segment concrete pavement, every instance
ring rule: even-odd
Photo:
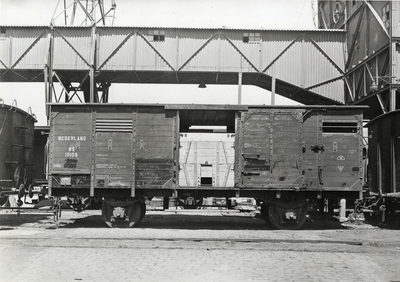
[[[250,244],[243,250],[213,249],[213,243],[200,244],[198,248],[184,249],[184,242],[179,249],[166,249],[156,245],[151,248],[131,248],[125,245],[105,246],[101,248],[79,247],[79,240],[76,247],[32,247],[10,244],[1,246],[0,264],[1,274],[0,281],[25,281],[29,282],[42,281],[192,281],[320,281],[390,281],[391,278],[386,276],[385,270],[379,265],[379,261],[388,257],[363,253],[288,251],[276,251],[252,249]]]
[[[18,219],[12,216],[0,217],[0,281],[10,282],[17,281],[138,281],[142,282],[151,281],[202,281],[286,281],[382,281],[386,282],[400,280],[400,247],[398,237],[400,230],[386,230],[365,226],[292,231],[274,230],[265,227],[261,218],[227,218],[213,214],[207,215],[184,216],[162,213],[149,213],[138,228],[130,229],[111,229],[104,226],[96,212],[87,212],[79,214],[66,212],[58,223],[52,222],[51,216],[41,215],[30,220],[25,217]]]

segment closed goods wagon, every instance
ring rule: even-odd
[[[135,226],[143,217],[146,210],[144,198],[161,197],[175,197],[188,200],[209,197],[245,197],[257,199],[264,219],[280,229],[298,229],[305,223],[308,208],[315,202],[328,198],[359,199],[363,187],[362,107],[316,106],[289,106],[283,107],[233,105],[87,104],[51,104],[49,160],[49,194],[54,197],[67,196],[72,207],[77,210],[84,210],[93,199],[102,203],[102,215],[108,226]]]

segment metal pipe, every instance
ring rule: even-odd
[[[238,105],[241,105],[242,99],[242,72],[239,72],[238,79]]]
[[[276,83],[276,79],[274,73],[274,67],[273,65],[271,69],[272,73],[272,77],[271,94],[271,105],[275,105],[275,99]]]
[[[395,193],[390,193],[382,194],[382,197],[385,198],[396,198],[400,199],[400,192],[393,192]]]

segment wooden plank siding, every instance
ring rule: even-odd
[[[0,191],[2,187],[15,188],[15,187],[19,188],[19,185],[24,184],[27,188],[32,182],[34,177],[33,173],[34,169],[33,142],[33,129],[34,117],[27,113],[17,108],[14,105],[10,106],[3,104],[0,108]]]
[[[138,120],[136,130],[136,142],[135,146],[136,156],[136,187],[141,188],[172,188],[175,184],[176,166],[174,166],[176,141],[176,114],[166,113],[163,107],[138,107]]]
[[[333,110],[303,109],[254,109],[250,109],[247,113],[242,113],[238,136],[240,136],[239,145],[241,152],[236,156],[240,159],[236,162],[240,167],[239,185],[244,189],[289,189],[326,190],[360,190],[362,175],[362,158],[361,137],[362,119],[359,112],[348,110],[337,111]]]
[[[175,157],[176,132],[177,128],[176,114],[166,113],[163,107],[133,106],[107,106],[101,105],[89,107],[60,105],[61,106],[53,106],[51,124],[51,146],[50,150],[51,164],[50,172],[53,176],[52,187],[61,187],[60,182],[62,175],[72,175],[72,182],[68,187],[75,188],[87,188],[91,185],[93,189],[116,188],[121,189],[150,188],[165,188],[172,187],[176,173]],[[92,176],[92,184],[89,183]]]
[[[318,166],[318,153],[314,152],[310,147],[314,145],[319,144],[319,140],[318,119],[318,115],[311,112],[306,114],[305,114],[304,118],[302,135],[303,139],[302,144],[302,171],[304,178],[304,184],[307,189],[315,190],[320,188],[320,180]]]
[[[246,113],[243,113],[241,120],[242,124],[240,128],[243,130],[242,138],[239,142],[243,146],[241,155],[243,167],[241,168],[242,180],[241,184],[245,187],[257,188],[266,187],[285,187],[298,186],[301,179],[301,149],[300,144],[301,140],[301,117],[298,110],[274,111],[276,110],[250,110]]]
[[[369,134],[368,145],[368,158],[369,163],[368,182],[370,189],[374,192],[391,193],[400,191],[400,130],[398,124],[400,124],[400,111],[394,111],[382,115],[373,120],[367,125]]]
[[[52,112],[51,116],[50,139],[50,165],[49,169],[51,174],[66,174],[70,173],[79,174],[90,174],[91,164],[91,135],[92,137],[91,128],[92,124],[90,114],[90,112],[79,112],[75,109],[67,109],[60,111]],[[57,186],[58,182],[52,183]]]
[[[201,133],[188,131],[188,126],[202,124],[198,118],[192,119],[191,111],[197,111],[189,108],[177,109],[160,105],[93,105],[89,106],[53,104],[51,109],[50,136],[50,173],[52,177],[52,187],[89,188],[91,194],[102,189],[131,189],[131,196],[135,196],[135,189],[171,189],[215,189],[260,190],[301,189],[309,191],[361,191],[363,173],[362,156],[362,109],[307,107],[257,107],[241,108],[234,111],[229,109],[231,118],[219,121],[225,124],[227,132],[211,132],[207,129]],[[63,176],[72,176],[71,183],[63,183]],[[228,127],[236,122],[236,129],[230,132]],[[202,115],[204,121],[208,115],[205,111]]]

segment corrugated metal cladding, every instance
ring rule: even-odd
[[[392,23],[393,30],[392,32],[392,36],[400,38],[400,1],[392,1]]]
[[[342,93],[344,88],[344,83],[342,79],[340,79],[333,82],[329,83],[310,89],[310,91],[317,93],[323,93],[323,96],[331,99],[335,100],[344,104],[345,102],[344,95],[338,95],[338,93]]]
[[[96,28],[99,35],[98,56],[97,66],[101,66],[107,59],[103,69],[112,70],[134,69],[139,70],[171,70],[171,67],[177,70],[183,66],[181,70],[186,71],[200,70],[205,71],[262,71],[294,40],[298,40],[288,50],[293,53],[289,60],[282,55],[279,59],[285,59],[297,64],[306,50],[310,58],[315,58],[314,54],[322,55],[306,38],[301,47],[301,34],[311,38],[340,66],[344,65],[341,45],[344,38],[344,33],[340,31],[331,32],[309,31],[221,30],[201,29],[113,28]],[[91,28],[85,27],[78,28],[64,27],[56,27],[54,33],[54,69],[88,69],[85,60],[90,63],[91,45]],[[46,43],[46,36],[50,29],[39,27],[4,28],[11,31],[1,36],[1,57],[3,62],[11,62],[23,54],[41,33],[45,32],[41,39],[36,43],[19,63],[22,69],[31,67],[38,63],[38,57],[45,58],[47,52]],[[257,41],[242,42],[244,34],[258,34]],[[155,31],[162,31],[164,36],[162,40],[156,41],[151,34]],[[287,73],[287,68],[281,72]],[[41,58],[40,65],[44,62]]]
[[[320,83],[341,76],[340,72],[332,63],[328,61],[324,54],[319,51],[316,46],[312,44],[308,38],[304,38],[294,42],[292,46],[284,53],[279,58],[266,72],[269,75],[273,75],[280,79],[293,84],[296,85],[307,88]],[[344,69],[344,58],[342,53],[343,47],[340,43],[332,43],[322,38],[314,38],[313,39],[320,48],[323,49],[335,64],[342,70]],[[330,98],[340,101],[344,98],[337,94],[342,92],[341,91],[332,93],[333,97]],[[271,60],[274,58],[269,58],[267,59]],[[333,45],[329,47],[331,43]]]
[[[213,35],[211,31],[198,30],[194,33],[186,30],[181,30],[144,28],[138,29],[129,28],[119,29],[99,28],[98,31],[100,35],[99,50],[99,66],[105,65],[100,69],[107,70],[159,70],[164,71],[173,70],[177,70],[197,52],[207,41]],[[200,71],[216,70],[214,61],[211,65],[208,59],[193,68]],[[154,31],[163,31],[164,35],[163,40],[155,41],[153,35]],[[198,54],[203,58],[202,54],[204,50]],[[208,43],[206,48],[209,48]]]
[[[12,67],[22,69],[43,69],[44,65],[46,62],[46,40],[47,28],[40,27],[25,29],[27,28],[2,27],[0,37],[0,59],[8,68]],[[36,43],[32,46],[36,39],[38,39]],[[28,48],[29,52],[27,53]]]
[[[8,28],[1,28],[10,31],[1,37],[1,60],[10,66],[26,51],[26,55],[18,62],[18,68],[22,69],[43,68],[48,50],[47,33],[53,34],[54,42],[53,69],[88,70],[93,61],[97,70],[142,70],[163,71],[264,72],[277,78],[295,85],[307,88],[339,76],[341,72],[327,59],[327,55],[340,69],[344,68],[344,55],[345,31],[301,31],[204,29],[109,27],[96,27],[96,59],[93,58],[92,27],[54,27],[53,31],[49,28],[40,27]],[[342,91],[334,83],[324,87],[332,90],[333,100],[342,101]],[[32,48],[29,47],[44,30],[44,34]]]
[[[92,32],[90,28],[77,28],[73,29],[67,28],[55,28],[54,34],[53,69],[60,69],[87,70],[90,66],[87,64],[93,64],[91,57],[92,47]]]
[[[109,58],[103,69],[113,69],[124,66],[128,69],[148,69],[149,65],[153,68],[155,62],[157,67],[169,69],[166,64],[158,61],[161,56],[176,70],[184,66],[183,70],[191,71],[195,70],[210,71],[262,71],[295,39],[302,40],[301,34],[305,34],[304,47],[299,47],[298,41],[289,49],[295,49],[298,55],[308,51],[312,60],[315,53],[322,55],[310,42],[306,37],[312,38],[331,58],[337,64],[342,67],[344,59],[342,46],[345,36],[344,32],[326,32],[304,31],[300,32],[292,31],[263,31],[251,32],[244,30],[239,31],[225,30],[203,30],[171,29],[158,29],[165,34],[164,41],[154,41],[148,34],[157,29],[123,29],[99,28],[100,37],[99,60],[100,66]],[[258,33],[261,38],[257,41],[242,42],[244,33]],[[111,59],[109,57],[124,40],[124,43]],[[153,48],[144,40],[148,39]],[[137,60],[140,58],[145,61],[141,63]],[[159,53],[157,55],[155,48]]]
[[[345,39],[345,33],[340,31],[334,32],[298,31],[261,31],[251,32],[244,30],[199,30],[177,29],[123,29],[99,28],[100,37],[99,64],[105,70],[125,69],[130,70],[168,70],[199,71],[261,72],[276,59],[274,71],[276,77],[294,84],[306,87],[337,77],[341,74],[327,59],[325,55],[311,42],[314,41],[340,69],[344,70],[344,60],[343,46]],[[162,41],[154,41],[150,34],[155,31],[162,31],[165,36]],[[257,41],[244,42],[244,34],[257,34]],[[287,48],[286,52],[280,54]],[[269,75],[270,70],[266,70]]]
[[[47,27],[2,27],[2,32],[0,36],[0,59],[8,68],[12,67],[16,69],[43,69],[48,60],[49,44],[48,35],[53,32]],[[81,57],[90,63],[91,30],[87,28],[72,28],[56,28],[54,31],[54,46],[53,69],[83,69],[88,70],[88,66]],[[71,46],[62,38],[62,36],[68,41]]]

